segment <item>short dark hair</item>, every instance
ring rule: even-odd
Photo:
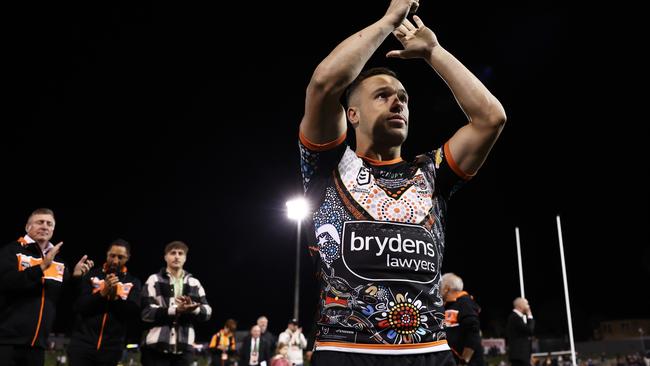
[[[184,251],[186,255],[187,254],[189,249],[188,247],[184,242],[180,241],[173,241],[169,243],[168,243],[165,248],[164,253],[167,254],[172,250],[175,249],[180,249]]]
[[[231,318],[225,321],[225,323],[224,327],[234,332],[237,328],[237,321]]]
[[[127,252],[128,255],[130,255],[131,247],[129,243],[125,240],[120,238],[114,239],[116,240],[111,241],[107,249],[108,252],[113,246],[120,246],[125,248]]]
[[[355,79],[346,89],[344,94],[344,98],[343,105],[347,108],[349,105],[349,101],[351,96],[360,84],[362,82],[366,79],[373,76],[380,75],[388,75],[397,78],[397,74],[393,71],[385,67],[375,67],[364,70],[360,73]]]

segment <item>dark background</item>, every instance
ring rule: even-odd
[[[23,227],[30,212],[37,207],[52,207],[58,221],[53,241],[64,241],[63,253],[72,266],[83,253],[102,263],[107,243],[118,236],[127,239],[134,247],[129,269],[143,280],[163,266],[163,246],[172,240],[183,240],[191,246],[186,268],[202,281],[215,314],[199,331],[199,339],[204,341],[230,317],[240,320],[240,329],[248,328],[261,313],[269,316],[271,331],[279,333],[292,315],[296,225],[285,217],[285,201],[301,192],[296,130],[303,111],[304,91],[315,65],[343,38],[380,18],[388,2],[333,0],[318,3],[273,2],[200,5],[158,2],[80,2],[15,5],[7,14],[11,21],[3,49],[6,77],[0,152],[3,181],[0,235],[6,243],[24,234]],[[646,117],[629,98],[635,79],[626,60],[629,52],[599,17],[561,7],[477,7],[463,4],[445,9],[423,0],[418,15],[435,31],[441,44],[475,73],[504,104],[510,120],[479,175],[456,195],[450,206],[444,268],[463,277],[467,289],[481,305],[484,336],[502,336],[505,319],[519,293],[514,227],[520,226],[526,289],[541,336],[563,337],[567,330],[555,215],[561,214],[575,337],[587,340],[600,320],[649,318],[650,248],[647,230],[649,215]],[[466,120],[443,82],[421,60],[386,60],[383,55],[400,44],[390,37],[369,64],[395,68],[410,94],[411,122],[404,158],[440,146]],[[317,295],[307,251],[302,254],[301,318],[309,330]],[[56,330],[64,332],[70,324],[70,298],[64,298]],[[613,18],[609,8],[598,15]]]

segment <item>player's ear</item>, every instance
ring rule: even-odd
[[[352,126],[354,128],[358,128],[357,127],[359,123],[359,115],[358,111],[356,107],[349,107],[347,110],[347,114],[348,120]]]

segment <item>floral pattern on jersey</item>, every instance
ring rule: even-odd
[[[367,332],[377,343],[390,344],[402,344],[419,343],[426,339],[439,340],[447,338],[444,332],[433,332],[432,329],[440,329],[444,319],[444,313],[435,309],[430,309],[425,303],[426,297],[419,299],[420,295],[413,297],[406,293],[393,293],[390,288],[380,284],[369,283],[353,287],[345,279],[335,276],[333,268],[330,273],[321,272],[322,277],[327,284],[321,293],[321,317],[319,324],[337,325]]]
[[[396,343],[416,343],[420,342],[421,337],[429,333],[428,328],[429,312],[427,308],[420,299],[408,297],[408,293],[405,294],[397,293],[392,300],[387,303],[387,309],[379,313],[374,319],[377,323],[378,330],[386,330],[386,337]]]
[[[433,204],[432,199],[433,189],[427,184],[422,172],[418,169],[410,179],[395,179],[399,184],[399,188],[395,182],[391,183],[388,179],[377,180],[364,164],[362,159],[357,156],[352,150],[348,149],[341,160],[338,168],[341,180],[350,196],[374,219],[380,221],[390,221],[416,224],[422,222],[430,212]]]

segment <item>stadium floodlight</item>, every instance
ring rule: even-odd
[[[297,320],[299,319],[299,309],[300,269],[300,258],[301,254],[300,245],[300,235],[301,221],[306,217],[309,212],[309,205],[306,199],[299,197],[286,202],[287,211],[287,215],[290,219],[295,220],[297,224],[296,229],[297,234],[296,245],[295,277],[294,292],[294,307],[293,318]]]

